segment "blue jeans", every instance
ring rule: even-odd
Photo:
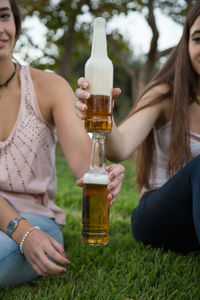
[[[39,276],[33,269],[28,262],[23,254],[20,252],[18,244],[13,241],[8,235],[1,231],[0,232],[0,287],[11,286],[17,286],[27,282],[38,278]],[[44,216],[38,214],[26,213],[19,213],[24,217],[32,224],[35,226],[39,226],[41,230],[47,233],[61,244],[63,245],[63,238],[62,231],[60,227],[54,220]]]
[[[132,214],[132,231],[136,240],[141,241],[145,244],[149,244],[153,247],[161,247],[167,250],[184,253],[200,250],[200,154],[194,158],[172,177],[161,187],[151,192],[147,193],[142,196],[138,205]]]

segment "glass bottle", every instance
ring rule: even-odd
[[[89,83],[89,89],[91,97],[85,101],[88,107],[86,114],[84,123],[86,131],[90,132],[97,131],[104,132],[104,131],[108,132],[112,130],[112,100],[113,78],[113,65],[107,54],[107,45],[105,23],[106,25],[105,19],[101,17],[97,17],[94,22],[94,28],[92,46],[91,56],[87,61],[85,65],[85,77]]]
[[[109,201],[107,198],[108,193],[107,186],[109,182],[109,177],[107,171],[105,167],[105,147],[104,142],[105,138],[104,134],[94,132],[92,139],[93,143],[92,147],[92,151],[90,167],[88,171],[84,176],[83,181],[83,187],[82,210],[82,243],[86,244],[99,245],[107,245],[109,238]]]

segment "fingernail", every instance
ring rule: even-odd
[[[69,266],[70,264],[69,260],[67,263],[66,261],[66,265]]]
[[[85,92],[84,95],[86,98],[87,100],[90,96],[89,92]]]
[[[65,252],[63,251],[62,250],[62,254],[66,259],[67,256]]]
[[[111,185],[110,188],[111,192],[113,189],[113,185]]]
[[[82,85],[84,89],[85,88],[86,88],[88,84],[86,84],[88,83],[84,81]]]
[[[64,270],[60,271],[64,274],[66,273],[66,269],[62,269]]]
[[[115,177],[115,174],[113,172],[111,175],[112,179],[116,178]]]
[[[112,170],[112,166],[108,166],[110,167],[106,167],[107,170],[110,174]]]
[[[86,106],[84,105],[81,106],[82,111],[85,111],[86,110]]]

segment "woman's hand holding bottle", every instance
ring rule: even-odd
[[[109,193],[108,194],[108,198],[110,201],[110,205],[113,205],[119,192],[120,192],[124,175],[125,168],[120,164],[113,164],[111,165],[106,167],[109,174],[110,183],[109,183],[107,188],[108,188]],[[79,88],[76,91],[76,96],[77,98],[75,102],[76,113],[79,118],[83,120],[85,116],[84,113],[87,109],[87,105],[83,102],[90,97],[90,94],[88,90],[89,84],[87,80],[83,77],[81,77],[78,81]],[[121,91],[119,88],[114,88],[112,93],[113,99],[117,98],[120,95]],[[79,178],[81,179],[77,180],[76,184],[81,187],[83,186],[83,178]]]
[[[81,77],[80,79],[79,77],[78,84],[79,88],[76,91],[76,96],[75,107],[77,116],[82,120],[84,120],[85,116],[84,112],[87,110],[87,106],[85,103],[87,99],[91,96],[88,89],[89,88],[89,84],[87,80],[83,77]],[[115,99],[121,94],[121,90],[118,88],[114,88],[112,92],[112,96],[114,100]]]

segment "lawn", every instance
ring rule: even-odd
[[[71,174],[65,162],[64,158],[60,157],[57,160],[58,190],[56,201],[66,212],[67,225],[63,228],[65,243],[65,248],[71,263],[66,274],[47,278],[42,278],[31,283],[15,288],[7,288],[0,291],[0,299],[5,300],[19,299],[28,300],[42,300],[53,299],[57,300],[68,299],[77,300],[81,299],[94,300],[168,300],[172,299],[189,300],[200,300],[200,253],[192,253],[185,256],[176,254],[172,252],[165,252],[160,249],[156,250],[135,242],[132,236],[130,226],[130,221],[131,213],[138,200],[137,192],[133,184],[134,170],[135,169],[134,162],[129,161],[124,164],[126,168],[125,177],[122,189],[115,204],[111,209],[110,222],[110,240],[108,246],[94,246],[82,245],[80,240],[81,222],[81,189],[75,185],[75,179]]]

